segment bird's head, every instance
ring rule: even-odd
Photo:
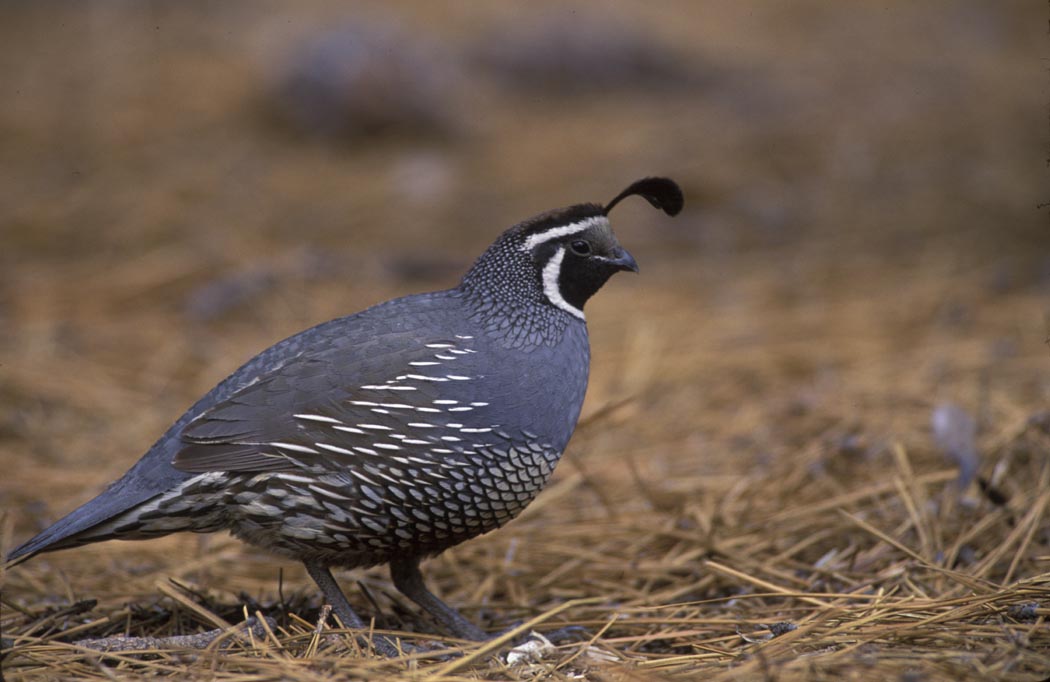
[[[635,195],[643,197],[652,205],[673,216],[681,211],[684,199],[681,190],[675,182],[667,178],[649,177],[634,182],[607,204],[579,204],[543,213],[516,225],[501,235],[478,260],[464,278],[463,287],[469,290],[482,291],[489,297],[514,304],[519,301],[535,302],[555,307],[580,319],[584,319],[583,306],[614,273],[623,270],[638,271],[638,265],[629,252],[621,246],[612,231],[608,214],[624,198]]]

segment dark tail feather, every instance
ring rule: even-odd
[[[113,488],[110,489],[70,513],[37,535],[16,548],[7,556],[7,561],[15,565],[31,558],[39,553],[70,548],[105,539],[104,536],[92,537],[90,529],[114,517],[144,500],[134,501],[110,494]]]
[[[87,542],[78,542],[70,538],[83,531],[78,527],[73,527],[69,515],[19,546],[9,553],[6,559],[9,567],[19,564],[42,552],[70,548]]]
[[[219,400],[223,400],[262,372],[269,371],[278,345],[248,363],[190,408],[150,449],[127,473],[102,493],[15,549],[8,556],[9,561],[22,562],[39,553],[64,549],[107,539],[111,536],[98,526],[179,485],[198,474],[176,469],[171,465],[175,454],[185,445],[180,438],[181,431],[192,419]]]
[[[7,557],[8,562],[20,563],[39,553],[70,548],[107,539],[107,534],[92,534],[92,529],[172,488],[193,475],[177,471],[170,466],[164,458],[147,456],[121,478],[99,495],[73,511],[37,535],[13,550]]]

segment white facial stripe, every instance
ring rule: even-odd
[[[573,306],[565,300],[560,291],[559,284],[560,271],[565,252],[565,247],[559,247],[545,266],[542,273],[544,292],[550,302],[554,305],[581,319],[586,319],[583,311]]]
[[[551,240],[585,231],[593,227],[604,223],[607,224],[609,220],[604,216],[595,216],[581,221],[553,228],[531,236],[526,239],[521,249],[527,251],[531,250],[538,245]]]

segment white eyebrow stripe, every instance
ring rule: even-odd
[[[586,319],[583,311],[573,306],[565,300],[560,291],[559,280],[561,265],[565,252],[565,247],[559,247],[558,249],[545,266],[542,273],[544,292],[551,304],[566,311],[582,320]]]
[[[527,251],[534,249],[538,245],[551,240],[585,231],[598,225],[604,224],[608,225],[608,219],[604,216],[595,216],[576,222],[552,228],[540,233],[532,235],[526,239],[520,249]]]

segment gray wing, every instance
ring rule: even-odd
[[[409,299],[417,307],[447,310],[447,294],[439,294],[392,301],[355,315],[330,321],[277,343],[250,360],[190,408],[125,475],[99,494],[14,550],[7,558],[24,560],[40,552],[56,550],[90,542],[92,528],[176,486],[195,475],[195,471],[228,465],[237,471],[268,463],[270,468],[288,466],[289,461],[262,457],[265,450],[244,443],[278,428],[276,416],[296,414],[298,405],[309,405],[321,410],[325,388],[355,385],[355,366],[361,377],[378,374],[410,347],[413,335],[404,328],[404,319],[415,319],[418,324],[433,323],[435,315],[403,313]],[[256,414],[252,409],[254,403],[268,408]],[[378,336],[386,338],[383,344],[378,343]]]
[[[480,416],[449,413],[452,408],[480,413],[480,407],[469,404],[469,396],[478,377],[469,372],[472,351],[462,349],[463,341],[413,332],[393,332],[372,339],[364,346],[336,347],[317,354],[299,356],[202,413],[183,428],[180,434],[182,446],[174,456],[173,466],[180,471],[196,473],[214,471],[268,472],[293,469],[336,470],[358,462],[391,455],[401,450],[433,455],[449,436],[449,423],[463,429],[462,421]]]

